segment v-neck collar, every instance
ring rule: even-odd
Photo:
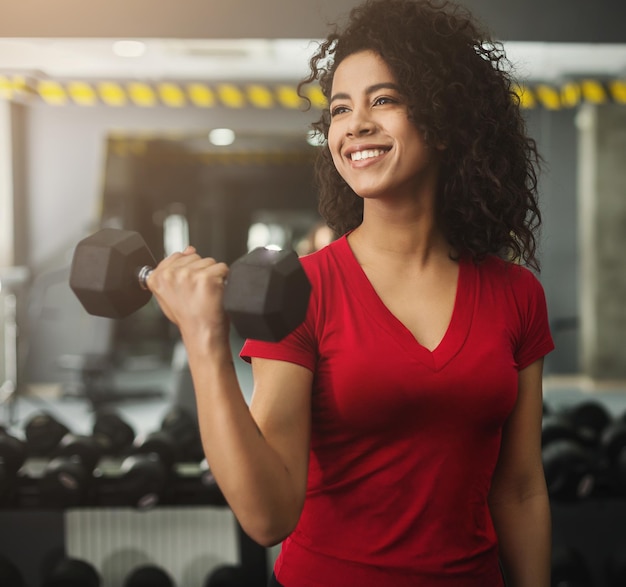
[[[343,258],[346,264],[346,275],[352,275],[356,281],[358,296],[355,297],[372,319],[378,321],[379,325],[398,341],[412,360],[417,360],[433,371],[439,371],[455,357],[461,349],[470,331],[476,295],[476,268],[470,259],[464,256],[460,258],[456,293],[452,315],[444,336],[436,347],[431,351],[420,343],[413,334],[387,307],[377,293],[355,256],[348,242],[346,234],[335,244],[343,250]],[[377,312],[371,312],[372,308],[376,308]]]

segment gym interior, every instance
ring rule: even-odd
[[[357,3],[351,0],[320,0],[303,5],[285,0],[236,0],[220,6],[194,0],[183,11],[172,3],[96,1],[84,6],[67,1],[53,9],[42,1],[40,18],[32,19],[28,3],[14,3],[0,22],[0,579],[2,587],[31,587],[78,584],[93,587],[264,587],[278,550],[259,547],[242,532],[217,487],[199,445],[193,389],[181,339],[150,298],[122,318],[89,314],[70,286],[74,253],[82,240],[103,228],[138,232],[155,260],[192,243],[200,253],[231,263],[258,246],[272,245],[302,254],[315,249],[312,237],[320,226],[312,168],[319,139],[308,131],[324,102],[313,88],[307,109],[295,91],[305,73],[312,42],[323,37],[327,24]],[[553,514],[553,586],[624,587],[626,580],[626,256],[626,130],[626,7],[611,0],[508,3],[495,0],[466,1],[503,43],[514,64],[527,125],[544,159],[539,190],[544,223],[540,243],[541,274],[556,348],[545,361],[543,455]],[[238,359],[238,377],[247,400],[252,392],[250,366]],[[244,340],[235,327],[230,340],[236,357]]]

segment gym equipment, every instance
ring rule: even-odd
[[[566,410],[566,416],[577,431],[580,440],[590,447],[595,448],[598,446],[604,429],[611,423],[612,419],[608,411],[601,403],[591,400],[587,400],[578,403]]]
[[[555,413],[544,416],[542,423],[542,459],[548,492],[551,498],[566,500],[573,500],[585,498],[591,495],[596,485],[597,469],[597,461],[595,451],[589,448],[587,440],[582,440],[579,431],[566,413]]]
[[[137,438],[132,450],[131,464],[135,468],[150,474],[147,478],[136,478],[131,485],[126,484],[125,490],[134,495],[133,502],[143,510],[162,502],[166,493],[173,494],[179,493],[189,497],[202,491],[204,487],[213,488],[211,484],[206,482],[206,471],[200,462],[204,457],[196,418],[182,407],[174,406],[167,411],[161,422],[161,429],[150,433],[142,438]],[[153,483],[145,483],[148,478]]]
[[[570,439],[595,449],[599,446],[600,441],[603,430],[611,423],[612,419],[607,409],[597,401],[587,400],[557,411],[551,410],[544,414],[542,424],[542,444],[545,445],[555,439],[561,440]]]
[[[46,464],[38,481],[41,502],[56,508],[83,505],[94,502],[95,482],[94,471],[104,457],[113,459],[121,455],[131,447],[136,433],[115,411],[107,410],[96,413],[91,436],[68,433],[63,436],[53,452],[51,460]]]
[[[74,558],[64,558],[56,564],[50,573],[44,579],[42,583],[42,587],[100,587],[101,580],[99,575],[94,566],[90,563],[86,561]]]
[[[24,442],[2,430],[0,433],[0,507],[11,505],[17,492],[17,474],[20,469],[26,460],[27,454],[26,446]],[[0,580],[0,585],[4,584]]]
[[[626,496],[626,415],[616,420],[605,429],[601,438],[601,444],[603,460],[606,476],[605,482],[609,491],[613,494],[622,497]]]
[[[18,568],[7,558],[0,554],[0,585],[3,587],[25,587],[25,582]]]
[[[163,417],[160,429],[149,434],[135,444],[134,454],[145,454],[156,453],[170,470],[175,463],[187,461],[192,462],[198,462],[204,457],[198,424],[196,417],[180,406],[172,406]]]
[[[607,587],[623,587],[626,583],[626,544],[622,543],[608,556],[606,563]]]
[[[165,570],[160,567],[149,565],[144,565],[133,570],[127,577],[124,582],[123,587],[174,587],[174,583],[170,575]]]
[[[69,431],[67,427],[56,419],[50,412],[42,411],[33,415],[26,423],[24,427],[24,433],[26,440],[29,454],[35,456],[48,456],[54,451],[61,440]]]
[[[88,490],[91,484],[92,472],[102,457],[106,447],[100,444],[97,438],[92,436],[85,436],[68,433],[60,441],[55,452],[55,456],[46,465],[39,483],[40,495],[43,503],[56,507],[69,507],[82,505],[86,502]]]
[[[270,341],[281,340],[304,320],[311,289],[310,284],[295,252],[257,248],[233,263],[230,268],[224,294],[224,308],[241,337]],[[69,285],[87,312],[93,315],[112,318],[123,318],[145,305],[151,299],[151,293],[147,290],[146,281],[156,263],[143,238],[137,232],[105,228],[79,242],[73,255]]]
[[[551,585],[561,587],[593,587],[593,582],[591,578],[589,569],[585,561],[580,552],[573,548],[563,546],[554,549],[552,554],[551,569]]]
[[[223,565],[214,569],[207,577],[204,584],[204,587],[246,587],[245,572],[241,566],[231,565]]]
[[[135,431],[119,414],[111,410],[100,410],[96,412],[92,431],[93,435],[101,445],[106,447],[106,453],[110,455],[119,455],[131,448],[135,438]]]
[[[155,453],[149,454],[132,454],[124,459],[121,463],[114,466],[104,466],[96,468],[93,473],[94,491],[94,497],[93,502],[98,505],[119,506],[129,506],[144,511],[152,508],[159,504],[166,491],[170,473],[166,466]]]
[[[542,458],[548,494],[552,498],[562,500],[575,500],[587,498],[592,494],[596,485],[597,472],[596,467],[597,462],[595,454],[583,445],[570,440],[558,440],[550,443],[542,449]]]

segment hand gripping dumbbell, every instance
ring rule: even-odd
[[[304,320],[311,289],[310,284],[295,252],[286,250],[278,251],[259,247],[231,264],[224,294],[224,308],[241,337],[267,341],[280,341]],[[73,256],[70,277],[70,286],[88,313],[100,317],[122,318],[136,311],[149,301],[151,294],[147,289],[146,281],[156,262],[142,237],[134,231],[105,228],[79,242]]]

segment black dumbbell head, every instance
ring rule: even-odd
[[[66,457],[55,457],[47,463],[38,484],[39,497],[42,503],[49,507],[58,508],[76,507],[82,505],[85,499],[91,479],[90,473],[78,458]]]
[[[79,460],[86,470],[92,471],[100,459],[103,455],[103,448],[93,436],[80,435],[71,433],[67,433],[60,441],[54,452],[55,456],[60,457],[73,457]]]
[[[611,422],[611,416],[608,410],[604,405],[597,401],[591,400],[587,400],[579,403],[571,407],[567,410],[567,416],[578,431],[582,438],[590,444],[597,443],[603,431]]]
[[[223,565],[214,569],[205,580],[204,587],[246,587],[246,579],[244,571],[241,566],[229,565]]]
[[[60,441],[69,431],[67,427],[56,419],[52,414],[44,411],[35,414],[29,419],[24,428],[24,432],[26,439],[29,452],[38,456],[49,456],[58,445]]]
[[[146,565],[137,568],[132,571],[124,581],[124,587],[173,587],[174,584],[172,579],[168,573],[163,569],[159,567],[151,565]]]
[[[2,555],[0,555],[0,585],[3,587],[25,587],[25,582],[17,566],[10,560]]]
[[[275,342],[282,339],[299,325],[305,319],[311,288],[310,284],[295,252],[287,250],[278,251],[259,247],[233,263],[230,268],[224,299],[224,307],[238,333],[245,338]]]
[[[197,417],[188,410],[181,406],[174,405],[164,414],[161,424],[161,430],[171,436],[175,441],[179,449],[180,457],[184,460],[196,461],[203,458],[203,451]]]
[[[107,445],[109,454],[118,454],[131,447],[135,437],[135,432],[131,425],[124,420],[119,414],[113,411],[99,411],[95,417],[93,428],[93,435],[103,444]]]
[[[568,418],[561,414],[550,414],[542,417],[542,446],[546,446],[555,441],[569,440],[575,442],[579,440],[579,433]]]
[[[596,475],[596,462],[595,453],[579,443],[564,439],[553,441],[542,449],[542,458],[547,488],[550,496],[557,499],[570,500],[582,499],[590,496],[595,487]]]
[[[135,454],[128,457],[122,462],[119,492],[123,494],[128,504],[140,510],[147,510],[157,506],[165,490],[168,479],[168,470],[158,457],[153,454]]]
[[[21,440],[11,435],[4,433],[0,433],[0,464],[9,472],[14,473],[18,471],[26,460],[27,454],[26,444]]]
[[[105,228],[79,242],[75,250],[71,267],[70,286],[87,312],[92,315],[110,318],[123,318],[136,311],[148,302],[152,293],[141,288],[138,279],[139,270],[145,266],[155,267],[156,263],[143,238],[137,232]]]
[[[99,587],[101,582],[100,577],[94,566],[90,563],[83,560],[71,558],[67,558],[59,562],[50,574],[43,582],[43,587]]]
[[[578,587],[592,587],[593,583],[587,563],[581,553],[577,549],[561,546],[553,548],[551,564],[551,585]]]

